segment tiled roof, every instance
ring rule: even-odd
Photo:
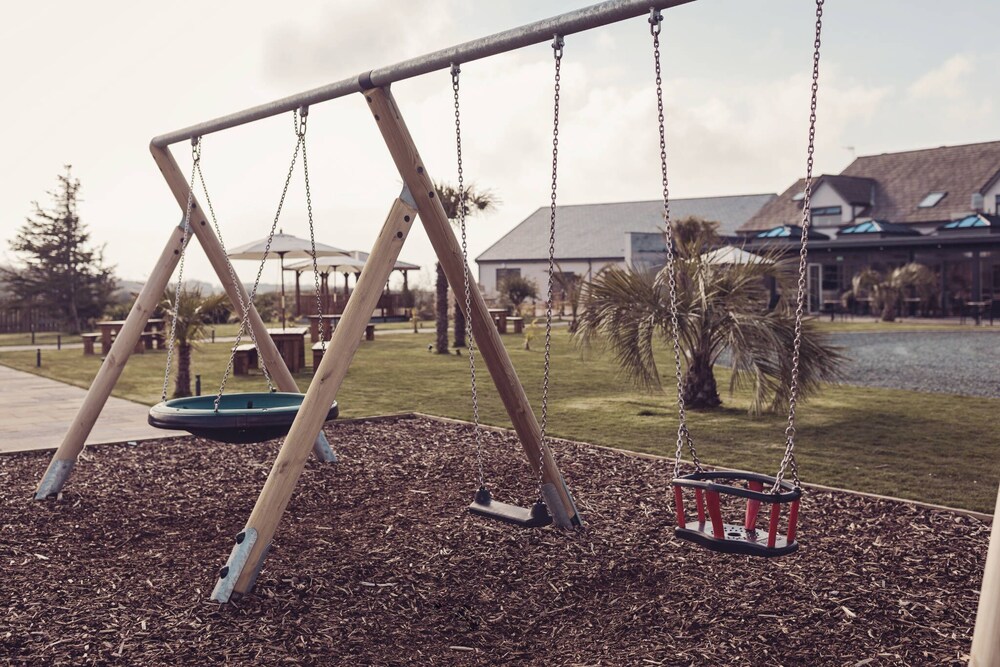
[[[663,230],[662,201],[649,201],[557,206],[556,259],[602,259],[625,258],[625,232],[657,232]],[[675,199],[670,202],[671,218],[678,219],[693,216],[720,223],[719,234],[731,235],[766,203],[775,198],[774,194],[757,194],[699,198]],[[544,207],[537,210],[475,259],[479,261],[501,261],[547,259],[549,218],[549,207]]]
[[[838,176],[822,176],[817,180],[829,183],[848,203],[863,203],[869,201],[870,194],[864,197],[864,181],[875,181],[874,204],[863,216],[904,224],[923,223],[947,220],[971,209],[971,198],[974,193],[983,193],[1000,175],[1000,141],[982,143],[859,157]],[[768,229],[785,224],[796,224],[801,221],[801,204],[793,199],[804,188],[804,180],[800,179],[777,198],[764,207],[738,231],[745,232]],[[933,207],[921,208],[917,205],[931,192],[948,193]]]

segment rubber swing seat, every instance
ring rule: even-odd
[[[477,492],[473,501],[469,506],[469,512],[475,515],[526,528],[535,528],[544,527],[552,524],[553,520],[544,502],[538,501],[530,508],[494,501],[488,489],[481,487]]]
[[[260,392],[256,393],[236,393],[223,395],[216,412],[214,395],[181,398],[162,402],[150,408],[147,423],[156,428],[186,431],[196,436],[220,442],[239,444],[257,443],[283,436],[287,434],[304,399],[305,394],[286,392]],[[327,413],[325,421],[336,419],[339,413],[338,403],[334,402]]]

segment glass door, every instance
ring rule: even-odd
[[[822,290],[822,265],[817,263],[810,263],[807,267],[807,282],[806,297],[807,295],[806,309],[808,313],[819,313],[823,305]]]

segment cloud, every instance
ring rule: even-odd
[[[273,81],[297,83],[336,80],[423,54],[427,44],[441,43],[448,34],[453,34],[453,11],[448,0],[422,0],[404,5],[392,0],[338,0],[322,6],[317,15],[305,21],[300,16],[272,29],[264,42],[264,76]]]
[[[955,54],[941,65],[932,69],[912,83],[908,89],[909,96],[915,100],[944,98],[951,99],[957,99],[969,96],[969,82],[976,61],[972,56],[964,54]]]

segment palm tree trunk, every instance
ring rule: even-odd
[[[708,356],[704,354],[696,354],[692,359],[683,379],[683,395],[686,406],[695,409],[710,409],[722,405],[713,371],[713,367]]]
[[[191,376],[190,372],[191,364],[191,344],[186,342],[179,342],[177,350],[178,354],[177,361],[177,370],[174,395],[175,398],[187,397],[192,395],[191,388]]]
[[[436,352],[442,354],[449,354],[448,337],[448,284],[446,276],[440,263],[436,263],[436,269],[437,273],[436,280]]]
[[[896,304],[894,300],[887,300],[882,310],[881,316],[881,320],[885,322],[894,322],[896,318]]]
[[[460,303],[456,300],[454,311],[454,347],[466,347],[466,319]]]

